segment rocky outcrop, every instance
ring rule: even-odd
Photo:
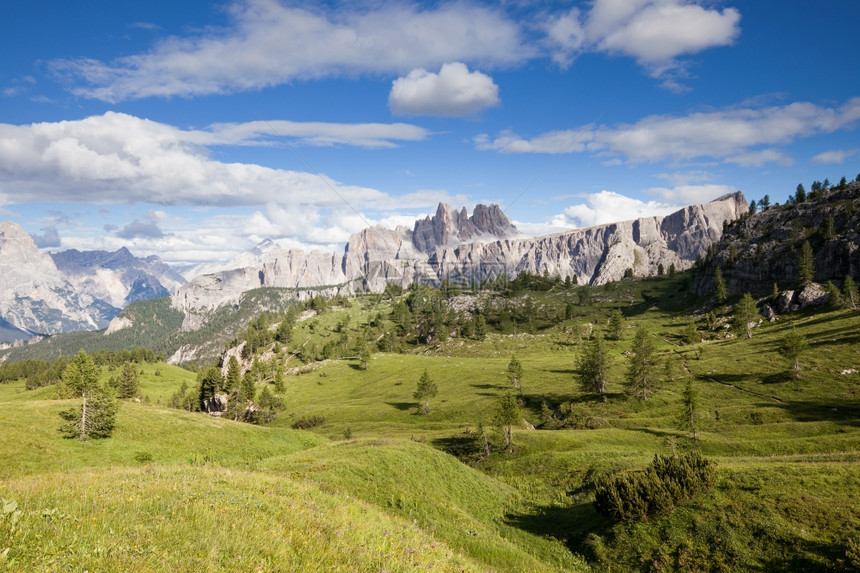
[[[705,259],[703,267],[694,284],[694,291],[701,296],[714,292],[716,268],[720,268],[729,294],[764,294],[772,291],[774,283],[781,289],[799,287],[799,270],[800,256],[804,242],[809,242],[813,255],[813,281],[822,284],[830,280],[840,285],[845,276],[857,277],[860,273],[860,182],[852,182],[844,187],[816,192],[801,203],[771,206],[765,210],[744,218],[730,225],[726,233]]]
[[[638,276],[656,275],[659,267],[685,270],[720,237],[725,222],[737,219],[749,209],[742,193],[735,193],[706,204],[687,207],[665,217],[652,217],[531,238],[522,236],[497,205],[477,206],[472,215],[440,203],[434,216],[416,222],[412,230],[402,226],[392,230],[376,226],[351,236],[342,255],[286,250],[269,243],[244,259],[254,264],[198,277],[179,289],[172,299],[173,306],[193,315],[197,311],[236,301],[245,290],[266,285],[296,289],[296,295],[350,293],[362,290],[381,293],[391,283],[405,287],[414,282],[437,284],[443,279],[458,282],[481,282],[501,277],[513,278],[523,271],[567,277],[576,276],[580,284],[602,284],[622,278],[628,269]]]

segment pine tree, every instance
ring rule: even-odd
[[[739,333],[744,333],[747,338],[752,338],[752,330],[750,324],[754,322],[758,316],[758,312],[756,306],[755,301],[749,293],[745,293],[735,308],[734,315],[733,325]]]
[[[438,389],[436,384],[430,377],[426,367],[423,373],[419,380],[416,391],[413,393],[413,397],[421,402],[423,402],[422,413],[426,414],[430,414],[430,399],[436,396],[438,392]]]
[[[646,401],[656,390],[656,372],[657,364],[654,347],[650,336],[644,327],[640,326],[636,331],[633,341],[632,352],[628,359],[628,370],[626,376],[626,392],[640,401]]]
[[[506,374],[509,382],[513,389],[518,392],[522,392],[522,383],[524,372],[521,362],[517,358],[513,354],[507,366]]]
[[[65,394],[81,398],[81,406],[60,412],[60,416],[64,421],[60,428],[61,434],[67,438],[77,438],[81,440],[109,437],[114,429],[118,405],[111,389],[98,382],[99,370],[91,358],[82,350],[67,366],[63,373],[61,387]]]
[[[813,280],[814,274],[814,261],[812,249],[809,241],[805,241],[802,246],[798,264],[798,280],[800,285],[802,286]]]
[[[241,368],[237,358],[235,355],[231,355],[228,364],[227,375],[224,384],[224,390],[229,392],[235,388],[238,388],[241,382]]]
[[[698,333],[697,326],[695,322],[691,322],[686,326],[684,333],[684,339],[687,344],[692,345],[697,343],[701,341],[701,337]]]
[[[496,425],[502,433],[503,443],[504,450],[508,450],[513,444],[513,439],[512,426],[520,419],[519,405],[513,393],[509,391],[502,396],[497,404],[495,419]]]
[[[828,301],[828,305],[831,309],[838,310],[845,308],[846,304],[841,292],[831,281],[828,281],[825,286],[825,290],[829,293]]]
[[[275,367],[274,386],[275,392],[278,394],[282,394],[285,389],[285,376],[284,367],[279,359]]]
[[[206,411],[205,401],[215,395],[223,387],[223,381],[220,369],[214,366],[210,366],[206,371],[204,371],[200,380],[199,403],[202,410]]]
[[[368,370],[371,356],[371,349],[366,337],[367,336],[361,336],[359,339],[357,351],[359,362],[363,370]]]
[[[125,362],[117,387],[117,394],[120,399],[128,399],[136,397],[139,391],[139,381],[137,369],[135,364],[131,362]]]
[[[611,313],[608,327],[609,337],[613,340],[621,340],[624,323],[623,316],[620,310],[616,309]]]
[[[761,200],[760,202],[760,206],[763,210],[766,209],[770,206],[770,200],[769,195],[766,194]]]
[[[692,378],[688,378],[682,396],[682,409],[677,421],[677,425],[679,429],[690,432],[693,440],[698,440],[698,435],[697,420],[699,416],[699,403],[698,392],[694,389]]]
[[[242,403],[253,400],[256,393],[256,383],[255,376],[253,370],[248,372],[243,376],[238,393],[238,401]]]
[[[610,363],[608,354],[604,346],[603,337],[599,331],[598,331],[585,347],[583,352],[580,357],[578,365],[581,389],[585,392],[591,392],[601,394],[605,393],[608,380],[609,368]]]
[[[796,190],[795,201],[796,203],[800,203],[805,202],[807,198],[806,191],[802,183],[797,186]]]
[[[842,292],[846,306],[852,310],[856,310],[860,304],[860,296],[858,293],[858,288],[854,281],[850,275],[846,275],[843,283]]]
[[[715,280],[715,289],[714,293],[717,301],[720,303],[726,302],[727,294],[726,286],[721,269],[718,266],[715,271],[714,282]]]
[[[793,367],[795,378],[800,378],[800,364],[799,359],[801,355],[808,347],[806,339],[793,327],[784,337],[778,349],[779,354],[793,363]]]

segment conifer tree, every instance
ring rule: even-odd
[[[285,376],[284,367],[279,359],[275,367],[274,386],[276,394],[282,394],[285,389]]]
[[[241,368],[237,358],[235,355],[231,355],[228,364],[227,375],[224,384],[224,390],[229,392],[235,388],[238,388],[241,382]]]
[[[858,295],[858,288],[854,281],[850,275],[846,275],[843,283],[842,292],[843,298],[847,307],[853,310],[856,310],[860,304],[860,295]]]
[[[715,271],[715,277],[714,275],[715,285],[715,289],[714,293],[717,301],[720,303],[726,302],[727,294],[726,286],[721,269],[718,266]]]
[[[613,340],[621,340],[624,323],[623,316],[620,310],[616,309],[611,314],[608,327],[609,337]]]
[[[513,444],[513,438],[512,427],[519,419],[520,415],[518,402],[512,392],[509,391],[502,395],[497,404],[495,419],[496,425],[502,433],[503,443],[504,449],[508,450]]]
[[[809,241],[805,241],[802,246],[798,264],[798,280],[800,285],[802,286],[813,280],[814,274],[814,261],[812,249]]]
[[[603,337],[601,333],[597,331],[590,342],[586,344],[583,352],[580,357],[578,366],[579,370],[580,385],[584,392],[591,392],[601,394],[605,393],[608,380],[610,360],[603,341]]]
[[[99,369],[83,349],[67,366],[63,373],[61,387],[66,394],[81,398],[81,407],[60,411],[60,416],[64,421],[60,428],[61,434],[67,438],[77,438],[81,440],[109,437],[114,429],[118,405],[111,389],[98,382]]]
[[[734,315],[733,325],[738,332],[745,334],[747,338],[752,338],[752,330],[750,324],[754,322],[758,316],[758,312],[756,306],[755,301],[749,293],[745,293],[735,308]]]
[[[134,363],[127,362],[123,365],[123,369],[118,383],[117,390],[118,397],[122,399],[127,399],[136,397],[139,391],[139,381],[137,369]]]
[[[436,396],[438,392],[438,388],[435,382],[430,377],[426,367],[423,373],[419,380],[416,391],[413,393],[413,397],[423,403],[422,410],[423,414],[430,414],[430,399]]]
[[[778,349],[780,355],[792,362],[795,378],[800,378],[800,371],[801,369],[799,359],[801,355],[808,347],[806,339],[793,327],[784,337]]]
[[[205,411],[205,401],[209,398],[213,397],[223,387],[223,381],[220,368],[212,366],[203,372],[200,382],[199,401],[201,409]]]
[[[628,370],[626,376],[626,392],[640,401],[646,401],[656,390],[656,372],[657,364],[653,342],[644,326],[640,326],[635,333],[632,346],[632,352],[628,359]]]
[[[513,389],[518,392],[522,392],[522,383],[524,374],[524,370],[522,364],[513,354],[507,366],[506,374],[509,382]]]
[[[677,421],[677,425],[679,429],[690,432],[693,440],[698,440],[698,431],[697,420],[699,416],[699,403],[698,392],[694,389],[692,378],[688,378],[682,396],[682,409]]]

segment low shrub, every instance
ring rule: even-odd
[[[292,427],[294,429],[307,429],[319,426],[325,423],[325,417],[317,415],[310,416],[304,416],[293,422]]]
[[[595,482],[595,508],[598,512],[616,522],[629,522],[646,519],[650,516],[667,513],[697,495],[710,489],[714,479],[713,463],[705,459],[696,451],[684,454],[668,456],[656,455],[651,464],[645,469],[604,475],[597,478]]]

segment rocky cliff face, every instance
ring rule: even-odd
[[[714,276],[717,268],[721,270],[729,294],[765,294],[772,291],[774,283],[781,289],[798,287],[799,262],[802,246],[807,240],[812,248],[814,263],[814,281],[821,283],[830,280],[840,284],[846,275],[860,277],[860,183],[853,182],[842,188],[832,189],[813,194],[804,202],[790,205],[774,206],[732,224],[720,242],[710,252],[694,284],[694,291],[701,295],[711,294],[715,288]]]
[[[117,308],[122,308],[133,302],[168,296],[187,281],[155,255],[144,258],[134,256],[127,248],[124,247],[114,252],[69,250],[51,255],[56,266],[75,287],[80,291],[102,300]]]
[[[31,237],[17,224],[10,222],[0,223],[0,317],[18,329],[36,333],[53,334],[72,331],[93,330],[106,327],[119,310],[104,301],[78,290],[57,267],[50,256],[39,252]]]
[[[412,230],[402,227],[393,230],[373,227],[351,236],[342,256],[269,247],[249,266],[197,277],[173,295],[173,306],[191,314],[237,300],[244,290],[264,286],[294,287],[299,295],[308,293],[297,289],[322,288],[328,293],[349,293],[362,290],[381,293],[390,283],[406,287],[413,282],[436,284],[443,279],[460,282],[483,281],[501,276],[513,278],[523,271],[577,277],[579,283],[600,284],[620,279],[629,268],[638,276],[649,276],[657,273],[660,264],[667,270],[673,263],[678,270],[686,269],[721,236],[724,222],[735,220],[748,210],[743,194],[735,193],[706,204],[687,207],[666,217],[652,217],[577,230],[536,238],[524,238],[497,205],[477,206],[471,216],[440,203],[435,216],[416,222]]]

